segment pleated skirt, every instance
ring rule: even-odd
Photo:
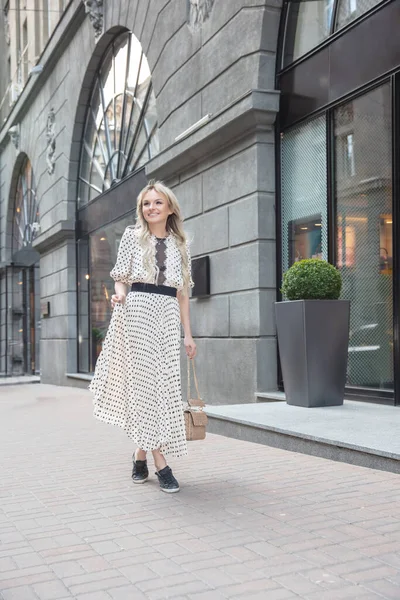
[[[180,312],[177,298],[165,295],[143,292],[129,292],[125,305],[115,305],[102,351],[97,360],[94,376],[89,388],[94,395],[94,416],[101,421],[121,427],[138,447],[147,451],[158,449],[164,454],[179,457],[187,455],[187,448],[182,401],[180,367]]]

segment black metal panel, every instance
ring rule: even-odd
[[[399,27],[400,19],[400,2],[396,1],[386,6],[358,24],[344,35],[336,40],[329,48],[330,52],[330,101],[335,101],[344,96],[393,70],[400,65]]]
[[[328,49],[325,49],[313,55],[307,60],[297,65],[297,67],[283,74],[280,79],[281,99],[281,108],[280,113],[282,129],[295,122],[301,120],[305,116],[314,112],[329,102],[329,53]]]
[[[139,193],[146,185],[147,181],[144,168],[143,168],[114,186],[99,196],[93,201],[78,211],[77,220],[77,237],[78,239],[119,218],[135,209],[136,205],[136,200]]]
[[[384,6],[353,26],[345,29],[342,33],[301,61],[281,74],[279,85],[282,92],[281,107],[281,130],[332,104],[374,81],[396,70],[400,65],[400,48],[398,30],[400,19],[400,2],[396,0]]]
[[[209,256],[204,256],[196,259],[192,259],[192,275],[195,285],[192,292],[192,297],[202,297],[210,295],[210,263]]]

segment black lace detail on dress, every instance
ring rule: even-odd
[[[163,285],[166,280],[165,274],[166,266],[166,240],[163,238],[157,238],[156,247],[156,262],[158,269],[159,267],[159,272],[157,281],[157,285]]]

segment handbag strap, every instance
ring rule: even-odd
[[[187,400],[189,405],[191,405],[190,401],[191,391],[191,386],[190,363],[192,363],[193,372],[193,376],[198,399],[200,399],[200,395],[199,390],[197,377],[196,372],[194,359],[191,359],[187,358],[187,396],[188,396]]]

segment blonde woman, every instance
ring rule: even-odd
[[[122,427],[137,446],[133,459],[132,479],[134,483],[143,483],[148,480],[147,453],[151,450],[161,490],[168,493],[179,492],[179,485],[165,459],[165,455],[180,457],[187,454],[180,376],[180,322],[184,330],[184,344],[187,356],[191,359],[196,355],[196,346],[191,333],[189,310],[189,288],[193,286],[191,275],[191,261],[188,243],[183,229],[180,209],[174,193],[161,182],[151,182],[140,192],[137,202],[137,225],[127,227],[121,240],[116,263],[110,274],[115,281],[115,292],[111,301],[114,310],[102,351],[98,359],[90,389],[94,395],[94,416],[100,420]]]

